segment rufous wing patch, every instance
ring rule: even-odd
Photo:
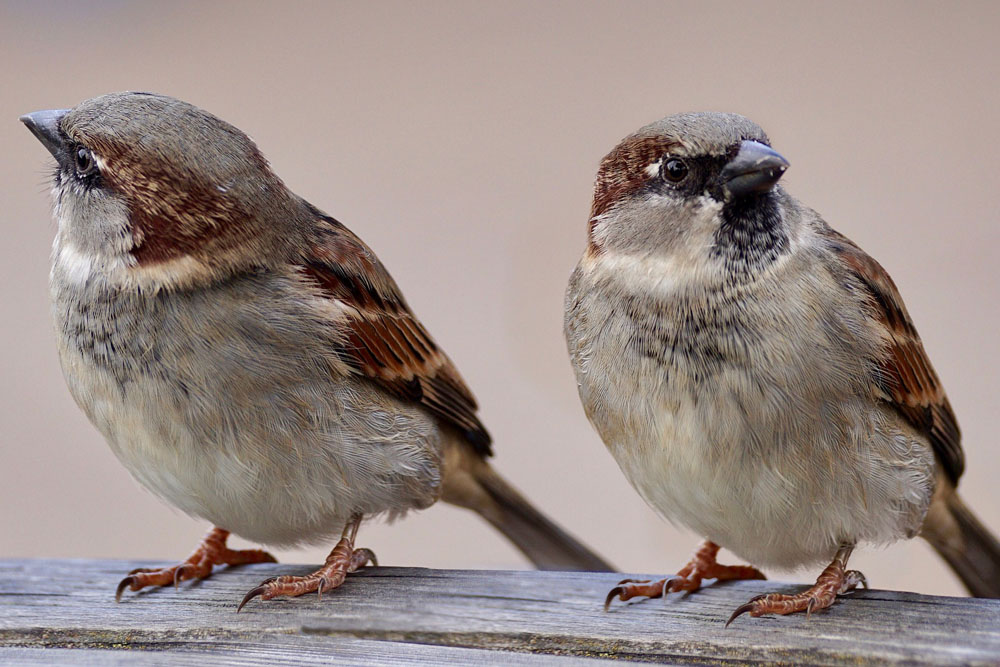
[[[421,403],[432,413],[459,430],[481,455],[491,455],[491,438],[476,414],[477,403],[451,361],[438,347],[407,305],[394,281],[372,251],[356,236],[333,218],[319,215],[317,241],[299,270],[319,285],[324,296],[339,301],[347,314],[343,324],[346,343],[339,353],[348,366],[361,375],[370,378],[398,398]]]
[[[871,314],[887,331],[889,343],[876,380],[887,401],[915,428],[927,437],[952,482],[956,482],[964,470],[964,455],[960,442],[960,431],[953,411],[896,287],[886,270],[850,240],[828,227],[826,233],[833,249],[870,295]]]

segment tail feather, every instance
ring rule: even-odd
[[[612,566],[537,510],[517,491],[490,468],[490,473],[479,480],[500,511],[496,513],[483,514],[484,518],[515,544],[539,569],[548,570],[615,571]]]
[[[955,492],[936,496],[927,515],[922,534],[955,572],[973,597],[1000,598],[1000,541],[978,519]]]
[[[450,465],[445,480],[443,499],[448,502],[474,510],[510,540],[540,570],[615,571],[614,567],[550,520],[536,509],[482,458],[462,455],[460,463]]]

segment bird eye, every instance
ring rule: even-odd
[[[683,160],[676,158],[671,158],[664,162],[662,168],[662,176],[668,181],[675,183],[682,181],[687,175],[689,171],[687,164]]]
[[[74,152],[74,160],[75,166],[78,176],[86,176],[95,170],[96,164],[93,156],[90,150],[80,145]]]

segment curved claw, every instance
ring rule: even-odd
[[[806,617],[810,619],[812,614],[816,607],[817,601],[815,597],[810,597],[807,603],[806,608]]]
[[[618,585],[611,589],[611,590],[608,594],[604,603],[604,610],[606,613],[609,609],[611,603],[616,596],[621,597],[624,592],[624,588],[620,585]],[[631,581],[630,580],[626,580],[623,583]]]
[[[733,621],[744,613],[750,612],[754,609],[755,605],[754,603],[762,596],[758,596],[737,608],[733,613],[725,624],[725,628],[728,628]]]
[[[236,613],[239,613],[246,604],[252,599],[261,595],[267,591],[267,581],[248,592],[244,597],[238,606]]]
[[[182,579],[183,573],[186,569],[190,567],[187,563],[183,563],[175,568],[173,578],[173,584],[176,591],[179,587],[179,584]]]
[[[120,603],[121,598],[123,593],[126,588],[136,583],[136,579],[131,574],[127,576],[120,581],[116,589],[115,596],[116,603]]]
[[[676,592],[678,591],[671,590],[671,585],[676,581],[683,582],[686,578],[678,575],[667,575],[662,582],[662,597],[665,599],[669,593]],[[685,594],[687,594],[686,590]]]
[[[866,577],[861,571],[857,570],[852,570],[847,573],[849,575],[853,575],[858,578],[858,582],[865,590],[869,589],[869,585]]]
[[[738,617],[743,614],[748,612],[752,612],[757,602],[766,598],[770,594],[761,594],[753,597],[734,611],[725,625],[726,628]]]

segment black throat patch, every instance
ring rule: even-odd
[[[713,257],[720,258],[734,274],[745,274],[767,266],[789,250],[789,241],[777,197],[772,191],[757,195],[741,198],[725,205],[722,211],[722,223],[714,235]]]

